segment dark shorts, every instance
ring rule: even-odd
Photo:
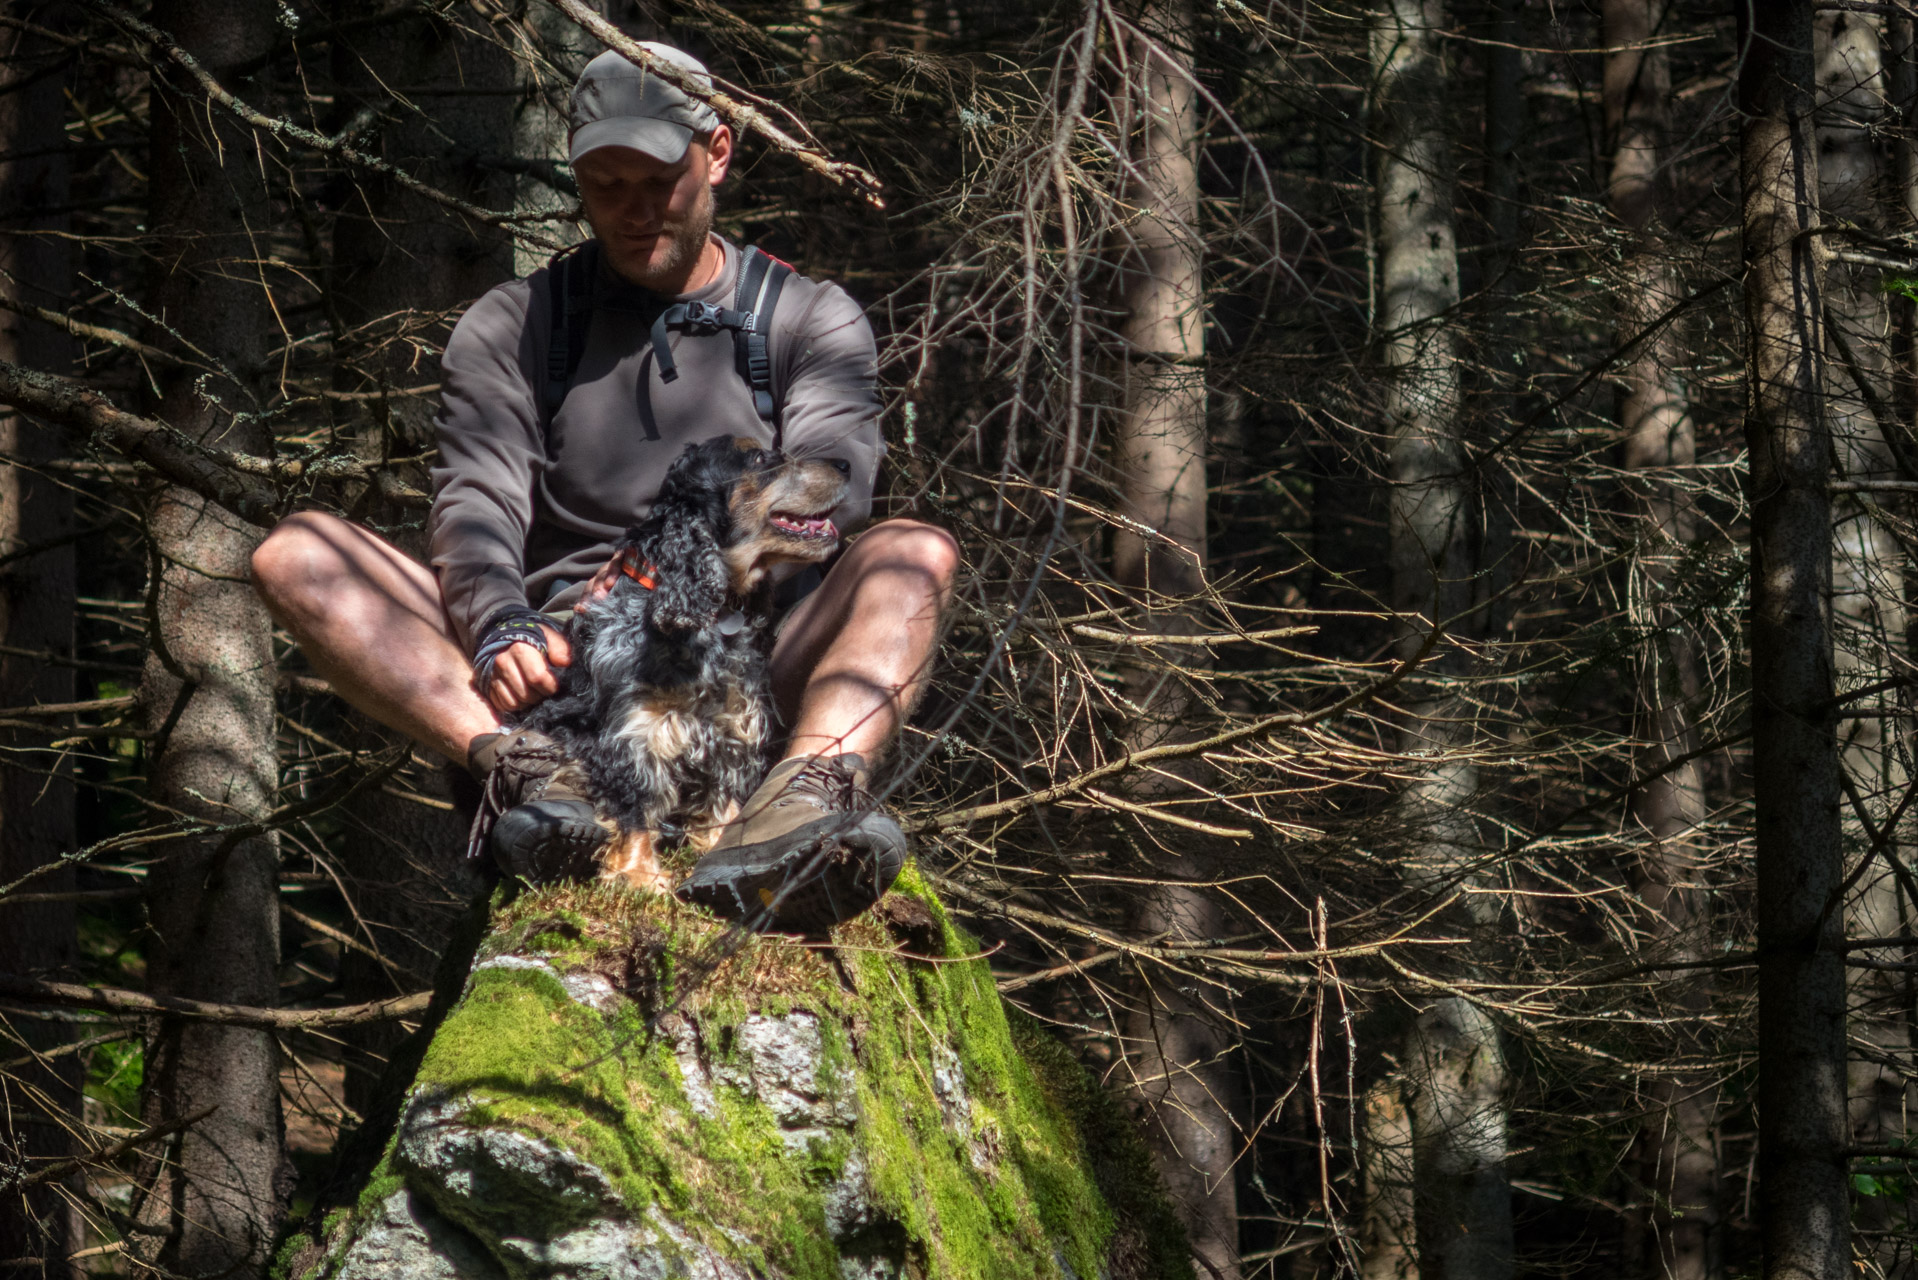
[[[796,605],[820,586],[825,575],[843,552],[843,548],[823,565],[812,567],[779,585],[774,592],[774,633],[777,634]],[[569,583],[562,581],[554,584],[540,610],[563,626],[573,615],[573,609],[585,592],[587,581]]]

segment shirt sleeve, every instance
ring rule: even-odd
[[[879,463],[885,452],[878,390],[877,350],[872,328],[860,306],[837,285],[821,285],[792,326],[783,399],[782,443],[793,457],[837,457],[851,463],[849,493],[833,516],[842,531],[857,528],[870,518]]]
[[[533,518],[535,485],[545,461],[544,434],[529,369],[532,334],[527,320],[533,290],[523,282],[493,289],[470,308],[455,326],[442,359],[442,394],[437,426],[439,461],[432,471],[434,499],[429,525],[430,559],[439,579],[444,605],[455,632],[470,653],[480,624],[502,607],[528,604],[523,583],[524,553]]]

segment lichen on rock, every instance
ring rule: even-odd
[[[952,925],[932,892],[909,870],[879,910],[839,928],[829,946],[763,937],[712,966],[725,927],[671,899],[600,885],[533,890],[500,907],[459,998],[432,1037],[382,1159],[353,1202],[297,1235],[281,1254],[286,1279],[635,1280],[891,1280],[993,1280],[1002,1277],[1138,1280],[1191,1275],[1185,1243],[1137,1139],[1113,1103],[1059,1045],[1003,1003],[974,941]]]

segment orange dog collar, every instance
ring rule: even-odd
[[[636,567],[632,556],[622,557],[621,568],[622,573],[634,581],[643,589],[652,590],[657,588],[657,568],[650,561],[644,564],[643,569]]]

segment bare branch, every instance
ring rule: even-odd
[[[218,1003],[168,996],[151,996],[123,989],[44,981],[0,972],[0,997],[27,1002],[145,1016],[179,1017],[203,1021],[276,1030],[292,1030],[342,1026],[415,1017],[426,1011],[433,993],[423,992],[367,1003],[320,1009],[279,1009]]]
[[[217,1110],[217,1106],[209,1106],[189,1115],[153,1125],[138,1133],[77,1157],[50,1165],[0,1185],[0,1196],[66,1177],[88,1165],[99,1164],[115,1159],[141,1145],[183,1130],[207,1118]]]
[[[759,109],[719,90],[700,89],[684,70],[652,54],[580,0],[550,0],[565,15],[626,59],[671,83],[690,96],[709,104],[721,117],[738,130],[756,132],[812,170],[843,186],[850,186],[876,208],[886,207],[879,193],[883,186],[875,174],[851,162],[833,160],[818,149],[793,138]]]

